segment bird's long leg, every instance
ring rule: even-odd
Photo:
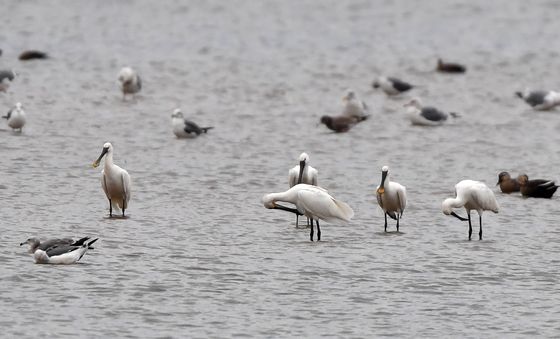
[[[316,220],[317,230],[317,241],[320,241],[321,239],[321,232],[319,224],[319,219]]]
[[[384,214],[385,220],[384,229],[386,233],[387,231],[387,213]]]
[[[397,232],[399,232],[399,225],[400,217],[398,213],[397,216],[397,222],[396,229],[397,227]]]
[[[125,216],[125,210],[127,207],[127,202],[126,204],[127,199],[126,194],[125,192],[123,199],[122,215],[123,219]]]
[[[479,231],[479,240],[482,240],[482,217],[483,216],[479,215],[480,230]]]
[[[295,225],[297,229],[298,227],[298,225],[299,215],[296,214],[296,224]]]
[[[109,199],[109,203],[110,213],[110,217],[112,217],[112,206],[111,199]]]
[[[310,241],[313,241],[314,228],[313,227],[313,219],[311,218],[310,236]]]
[[[472,232],[472,227],[471,220],[470,211],[466,214],[468,215],[469,229],[469,241],[471,240]]]

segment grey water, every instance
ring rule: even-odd
[[[399,337],[528,338],[560,336],[560,255],[559,198],[533,199],[499,193],[495,185],[499,171],[558,180],[560,164],[560,112],[535,112],[512,94],[524,88],[559,89],[560,49],[560,4],[554,1],[309,1],[21,1],[2,0],[0,69],[14,68],[19,75],[7,93],[0,93],[0,111],[5,111],[20,100],[29,118],[22,134],[12,133],[3,120],[0,127],[0,335],[4,337],[124,337],[128,338],[213,337]],[[310,155],[310,164],[319,170],[319,184],[356,211],[350,224],[322,223],[322,242],[310,242],[308,228],[295,228],[293,214],[263,208],[262,195],[288,189],[287,174],[303,150]],[[496,192],[500,214],[484,213],[484,240],[468,241],[466,223],[440,213],[442,200],[453,195],[454,184],[466,178],[483,181]],[[30,237],[87,236],[101,238],[76,266],[36,265],[19,243]],[[115,163],[130,171],[133,187],[128,218],[108,218],[108,203],[100,186],[100,168],[91,168],[105,141],[113,142]],[[374,194],[384,164],[391,167],[392,179],[408,187],[408,206],[397,234],[392,220],[386,235]],[[371,107],[371,118],[345,134],[334,134],[318,124],[320,116],[342,112],[341,96],[350,87]],[[437,128],[411,126],[402,107],[413,95],[421,97],[425,103],[462,116]],[[179,106],[187,118],[215,128],[197,139],[181,140],[172,135],[170,115]],[[390,99],[370,87],[378,74],[397,76],[420,87],[400,98]],[[123,102],[116,83],[118,70],[127,65],[138,70],[145,86],[138,97]],[[465,75],[443,75],[433,71],[438,57],[468,65]],[[19,62],[16,56],[25,49],[43,49],[53,57],[44,61]]]

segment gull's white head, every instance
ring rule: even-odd
[[[372,84],[373,88],[378,88],[383,84],[387,82],[387,78],[383,76],[379,76]]]
[[[307,162],[309,161],[309,157],[307,153],[303,152],[304,153],[301,153],[299,157],[299,161],[300,163],[303,162]]]
[[[118,81],[122,84],[127,83],[133,81],[134,76],[135,78],[135,73],[133,69],[129,67],[125,67],[121,69],[118,75]]]
[[[32,238],[30,238],[20,244],[20,246],[27,244],[28,246],[28,253],[34,253],[37,248],[40,244],[40,240],[34,237]]]
[[[103,147],[102,151],[98,159],[91,165],[95,168],[98,167],[102,158],[107,154],[111,154],[113,150],[113,147],[111,143],[108,142],[103,145]]]
[[[404,107],[413,107],[419,109],[423,108],[422,107],[422,102],[420,98],[416,97],[415,97],[411,99],[411,101],[405,104]]]
[[[18,110],[21,110],[23,106],[22,105],[20,102],[18,102],[15,104],[15,108]]]
[[[183,119],[183,115],[180,109],[178,108],[176,108],[173,112],[173,113],[171,117],[174,118],[178,118]]]
[[[348,89],[346,92],[345,96],[343,97],[343,101],[350,101],[355,99],[356,98],[356,94],[355,93],[352,89]]]

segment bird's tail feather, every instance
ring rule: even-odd
[[[207,131],[214,128],[215,127],[209,126],[211,127],[204,127],[200,129],[203,131],[203,133],[207,133]]]

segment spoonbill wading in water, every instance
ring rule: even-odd
[[[382,166],[382,177],[380,185],[376,189],[377,200],[379,205],[383,210],[385,219],[384,229],[387,233],[387,214],[393,219],[397,221],[396,227],[399,232],[399,222],[405,209],[407,200],[406,193],[406,188],[400,184],[389,180],[389,166]]]
[[[479,235],[479,240],[482,240],[482,212],[488,210],[498,214],[499,207],[493,192],[482,182],[470,180],[464,180],[455,185],[456,198],[446,198],[442,204],[442,210],[445,215],[452,215],[460,220],[469,222],[469,240],[471,240],[472,230],[470,211],[472,210],[476,210],[479,216],[479,222],[480,226]],[[467,213],[468,218],[461,217],[454,212],[453,213],[453,208],[459,208],[464,207]]]
[[[298,184],[284,192],[266,194],[262,200],[265,207],[269,209],[279,209],[294,213],[298,215],[304,215],[311,219],[311,223],[310,240],[313,241],[314,228],[312,220],[316,220],[317,230],[317,241],[320,241],[321,233],[319,219],[329,222],[341,221],[348,223],[354,214],[352,208],[345,203],[335,199],[323,188],[306,184]],[[288,202],[294,204],[297,208],[291,208],[277,204],[278,201]]]
[[[119,208],[122,209],[122,216],[125,217],[125,209],[127,209],[131,194],[131,181],[129,173],[124,169],[118,166],[113,163],[113,146],[109,143],[105,143],[101,153],[97,160],[91,165],[95,168],[98,167],[102,158],[106,156],[101,178],[102,187],[109,201],[109,205],[110,217],[112,217],[112,210],[113,208],[119,213]]]
[[[308,164],[309,158],[308,154],[304,152],[300,154],[299,159],[299,165],[294,167],[289,170],[289,184],[290,188],[296,185],[302,183],[317,186],[318,175],[318,171],[314,168]],[[296,227],[298,226],[299,214],[296,214]],[[309,224],[309,218],[308,220],[308,226]]]

